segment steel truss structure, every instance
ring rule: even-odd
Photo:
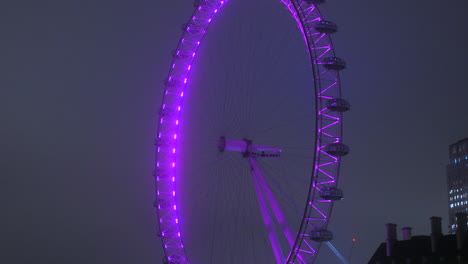
[[[317,7],[321,0],[281,0],[295,19],[309,51],[315,91],[316,124],[315,145],[315,154],[312,166],[311,181],[300,228],[293,234],[285,224],[283,230],[292,248],[286,257],[276,252],[278,261],[284,258],[284,263],[291,264],[313,263],[322,242],[329,240],[327,228],[334,201],[341,197],[335,193],[340,192],[337,188],[341,157],[349,152],[348,147],[342,143],[342,113],[349,109],[349,104],[341,98],[339,71],[345,68],[344,61],[336,57],[330,36],[334,31],[332,26],[324,29],[317,25],[326,25]],[[200,44],[210,24],[228,0],[198,0],[194,2],[195,10],[188,23],[183,26],[183,34],[177,47],[173,52],[173,61],[165,85],[165,90],[159,115],[157,136],[155,140],[156,154],[155,165],[156,199],[154,203],[159,221],[159,234],[165,255],[165,263],[189,263],[185,250],[180,229],[176,203],[178,178],[175,171],[177,164],[177,139],[180,123],[180,113],[183,107],[184,91]],[[252,169],[252,174],[259,199],[266,198],[275,212],[275,203],[274,198],[268,189],[253,157],[248,157],[249,163]],[[265,206],[265,201],[259,201],[261,209]],[[323,194],[328,191],[334,191],[335,195]],[[276,216],[281,218],[281,212],[275,213]]]

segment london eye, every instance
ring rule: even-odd
[[[156,197],[154,204],[158,215],[159,235],[164,253],[164,263],[279,263],[296,264],[315,263],[322,243],[334,239],[329,224],[334,204],[343,198],[343,192],[338,186],[341,161],[351,150],[343,142],[343,114],[350,109],[350,104],[342,97],[340,72],[346,68],[346,62],[336,55],[331,36],[339,30],[336,24],[324,18],[318,8],[325,0],[244,1],[240,0],[198,0],[193,3],[195,9],[187,23],[182,25],[182,35],[177,46],[172,52],[172,60],[159,110],[158,129],[155,141],[156,153],[154,174]],[[278,33],[276,23],[284,23],[286,15],[295,31]],[[221,13],[237,22],[229,24],[217,16]],[[254,15],[260,12],[265,14],[260,22]],[[219,37],[204,36],[208,32]],[[245,34],[250,40],[242,39]],[[294,43],[301,43],[302,49]]]

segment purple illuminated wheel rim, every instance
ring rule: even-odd
[[[302,33],[309,52],[314,80],[316,125],[315,144],[315,151],[310,186],[300,227],[286,259],[285,263],[313,263],[317,255],[322,241],[311,239],[311,234],[315,234],[321,230],[327,230],[333,204],[332,199],[323,199],[323,192],[325,188],[333,189],[337,187],[341,157],[343,153],[342,136],[342,114],[347,106],[343,105],[335,107],[331,107],[341,100],[341,89],[339,72],[344,66],[337,61],[329,33],[320,32],[314,27],[323,19],[315,3],[322,2],[309,0],[281,0],[294,17]],[[156,181],[156,199],[154,203],[156,208],[159,222],[159,235],[161,239],[166,263],[189,263],[182,238],[176,203],[177,191],[176,186],[178,177],[175,170],[177,166],[176,153],[178,154],[177,143],[180,124],[180,115],[183,105],[184,92],[195,57],[209,25],[228,0],[200,0],[195,2],[196,8],[188,23],[184,25],[184,32],[174,53],[169,73],[165,83],[165,90],[159,114],[157,138],[155,140],[156,151],[155,170],[154,174]]]

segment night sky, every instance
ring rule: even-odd
[[[152,206],[154,195],[153,163],[154,157],[153,139],[156,133],[157,115],[172,52],[181,34],[181,25],[187,21],[193,9],[191,0],[150,1],[11,1],[0,2],[0,139],[0,192],[3,210],[0,220],[0,263],[89,263],[161,263],[162,252],[157,234],[156,214]],[[352,255],[351,263],[366,263],[385,236],[384,224],[389,222],[412,227],[414,235],[430,233],[429,216],[442,216],[445,234],[448,230],[445,167],[448,162],[448,145],[468,136],[467,72],[468,48],[468,4],[463,0],[444,1],[345,1],[331,0],[321,8],[324,17],[337,23],[340,31],[333,36],[336,53],[348,62],[348,68],[341,74],[343,94],[352,104],[352,110],[345,115],[344,141],[353,151],[343,162],[340,186],[345,192],[345,199],[335,206],[330,227],[335,233],[334,244],[345,256],[349,256],[352,238],[357,238]],[[252,9],[264,6],[270,0],[232,0],[222,11],[200,51],[199,65],[205,66],[194,72],[191,87],[204,84],[209,75],[212,87],[230,86],[229,75],[208,73],[219,63],[208,54],[225,54],[226,47],[215,43],[238,41],[240,47],[250,48],[260,36],[242,28],[256,21],[266,26],[274,14],[282,18],[274,22],[274,30],[262,27],[265,33],[262,37],[282,63],[275,70],[283,74],[282,68],[299,75],[290,78],[292,88],[308,82],[301,79],[308,71],[304,49],[294,49],[302,40],[287,11],[276,1],[272,0],[271,8]],[[324,245],[317,263],[340,263]],[[271,72],[262,69],[258,84],[273,85],[273,81],[262,83]],[[257,16],[248,19],[234,13],[243,8]],[[242,39],[230,35],[226,28],[240,35],[247,32]],[[257,60],[254,69],[271,63]],[[187,127],[210,128],[187,122]],[[229,55],[220,62],[223,66],[229,63]],[[255,53],[268,58],[267,50]],[[187,98],[189,106],[199,97]],[[207,250],[194,245],[192,251]],[[281,49],[282,45],[291,45],[289,49]],[[284,134],[292,138],[297,134]]]

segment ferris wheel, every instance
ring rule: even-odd
[[[209,54],[210,50],[200,51],[205,34],[226,4],[231,5],[233,1],[223,0],[196,0],[194,4],[195,10],[187,23],[182,26],[183,34],[174,52],[159,113],[157,136],[155,140],[156,151],[155,168],[156,198],[154,204],[157,211],[160,237],[165,256],[163,262],[167,264],[184,263],[200,264],[205,263],[230,263],[220,260],[235,248],[228,244],[230,238],[236,237],[232,243],[244,248],[240,252],[253,251],[243,259],[239,258],[231,263],[278,263],[297,264],[314,263],[322,243],[333,239],[333,234],[328,228],[333,204],[343,198],[343,191],[337,187],[342,157],[349,153],[349,147],[342,143],[343,113],[350,110],[350,104],[342,98],[339,72],[346,67],[345,61],[336,56],[330,36],[337,31],[337,25],[323,18],[318,8],[326,0],[280,0],[295,20],[305,42],[308,58],[308,97],[291,95],[290,89],[279,94],[280,99],[292,102],[285,108],[301,117],[304,111],[290,110],[301,102],[311,109],[308,115],[314,128],[306,127],[304,136],[299,132],[291,136],[291,131],[301,131],[304,124],[302,120],[294,126],[288,124],[276,135],[267,134],[278,128],[268,125],[282,115],[285,120],[293,122],[289,112],[282,114],[272,113],[281,107],[268,96],[279,79],[258,86],[267,86],[271,88],[264,92],[256,92],[241,80],[229,79],[225,85],[214,84],[213,96],[200,103],[190,97],[202,98],[206,93],[200,89],[188,90],[199,62],[194,62],[197,54]],[[264,243],[268,245],[269,260],[250,260],[255,256],[262,259],[256,248]],[[251,69],[249,64],[238,63],[232,69],[239,69],[253,75],[252,80],[256,80],[256,72],[262,69]],[[194,104],[203,107],[211,103],[218,105],[207,110],[196,110]],[[250,99],[254,93],[260,94],[265,104]],[[231,113],[237,107],[246,113],[239,117]],[[272,110],[265,110],[260,120],[255,120],[270,102]],[[199,252],[203,249],[210,253],[204,260]],[[236,235],[250,237],[253,242],[247,242]],[[291,154],[290,149],[301,149],[300,154]],[[224,200],[216,197],[215,193],[229,197]],[[238,89],[228,88],[231,83],[237,83]],[[256,123],[261,123],[264,128],[255,130]],[[217,126],[204,125],[203,122],[221,124]],[[251,57],[262,51],[254,48]],[[231,40],[232,47],[243,45]],[[214,171],[213,178],[202,178]],[[208,189],[209,194],[203,195],[202,188]],[[203,162],[210,169],[201,170]],[[248,107],[237,106],[248,101]],[[203,85],[204,80],[192,80]],[[221,236],[220,242],[215,242],[216,236]],[[226,78],[233,78],[230,70]],[[292,147],[286,145],[294,142],[298,143]],[[192,130],[203,130],[198,135]],[[213,213],[200,213],[202,209]],[[306,173],[299,167],[307,167]],[[206,159],[201,163],[195,159]],[[192,236],[192,243],[186,243]],[[216,227],[223,224],[229,227]],[[291,70],[288,66],[283,71]]]

